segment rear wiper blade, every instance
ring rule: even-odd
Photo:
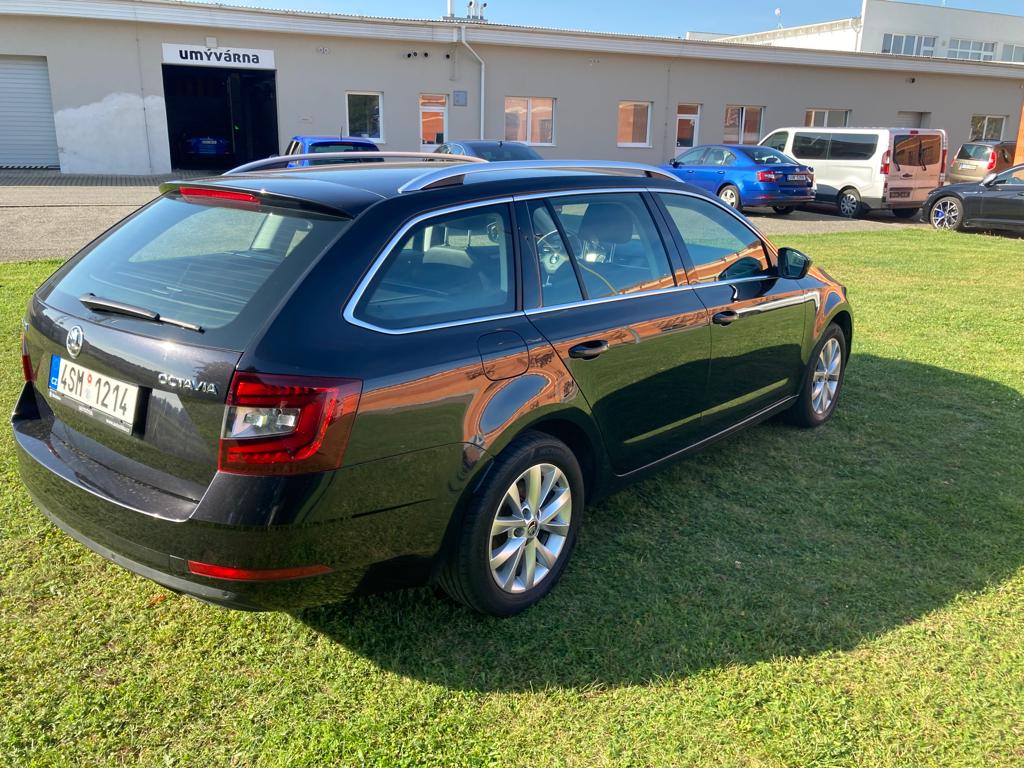
[[[107,312],[174,326],[201,333],[203,332],[203,328],[197,324],[162,316],[158,313],[144,308],[122,302],[97,296],[90,292],[79,297],[79,301],[85,306],[96,311]]]

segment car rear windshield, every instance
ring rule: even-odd
[[[780,151],[768,147],[758,146],[745,146],[739,148],[741,152],[751,159],[755,163],[764,165],[787,164],[796,164],[796,161],[791,158]]]
[[[490,162],[503,161],[536,160],[540,159],[540,155],[535,151],[528,147],[519,145],[514,145],[502,144],[504,145],[478,146],[474,148],[477,154],[482,158]]]
[[[993,147],[985,144],[964,144],[959,151],[956,159],[965,160],[983,160],[988,161]]]
[[[177,195],[162,197],[120,225],[56,274],[47,300],[79,316],[85,309],[77,300],[86,293],[139,307],[172,319],[202,326],[204,333],[194,342],[240,350],[307,268],[347,227],[352,220],[268,205],[213,204],[189,202]],[[153,324],[154,333],[161,328],[173,333],[172,327]]]

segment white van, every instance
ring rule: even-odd
[[[899,218],[911,218],[917,214],[931,190],[944,184],[948,146],[945,132],[939,129],[885,128],[846,128],[828,129],[792,127],[777,129],[759,143],[784,153],[813,168],[817,187],[817,201],[836,203],[841,214],[851,218],[861,216],[871,210],[891,210]]]

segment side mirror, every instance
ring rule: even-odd
[[[778,256],[778,270],[780,277],[791,279],[803,279],[806,275],[812,263],[810,257],[800,251],[793,248],[784,247],[779,249]]]
[[[981,183],[984,186],[988,187],[993,185],[999,175],[993,171],[985,176]]]
[[[680,166],[680,162],[677,158],[673,158],[669,160],[669,164],[673,167],[676,168]]]

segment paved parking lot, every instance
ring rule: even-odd
[[[68,258],[104,230],[159,194],[158,179],[137,179],[114,177],[61,177],[38,172],[4,172],[0,177],[0,262]],[[923,223],[898,220],[884,212],[859,220],[845,220],[823,205],[798,211],[788,216],[779,216],[766,209],[748,211],[751,220],[770,237],[782,238],[789,234],[810,234],[863,231],[927,226]]]

